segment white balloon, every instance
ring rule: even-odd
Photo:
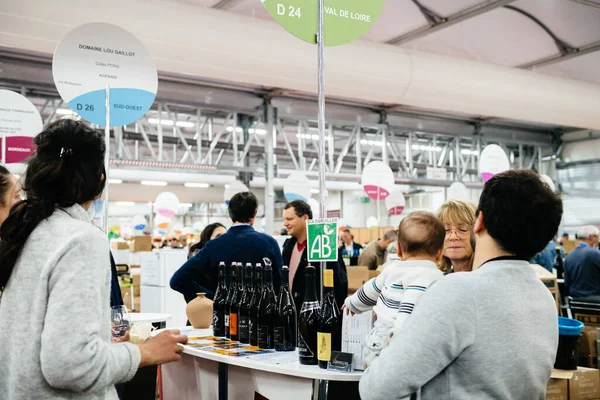
[[[389,166],[381,161],[372,161],[363,170],[361,179],[361,183],[366,193],[371,199],[378,200],[382,200],[388,197],[392,189],[393,189],[395,180],[393,172]]]
[[[235,181],[229,184],[229,187],[226,188],[224,192],[224,200],[226,204],[228,204],[230,199],[235,195],[235,194],[243,192],[248,192],[249,190],[247,186],[243,183],[240,181]]]
[[[317,219],[321,218],[319,202],[313,198],[309,198],[307,202],[307,203],[311,208],[313,216],[313,219]]]
[[[510,169],[510,162],[506,153],[499,145],[491,144],[486,146],[481,153],[479,160],[479,172],[484,182],[486,182],[495,175]]]
[[[174,193],[170,192],[161,192],[157,197],[155,201],[155,206],[158,214],[167,217],[171,218],[175,215],[179,208],[180,202],[178,198]]]
[[[385,200],[386,207],[390,215],[400,215],[404,210],[406,205],[406,201],[401,188],[397,185],[393,188],[391,193]]]
[[[447,200],[469,201],[469,192],[467,187],[461,182],[453,182],[450,186],[447,191]]]
[[[367,226],[367,228],[372,229],[377,228],[379,225],[378,219],[376,217],[372,216],[368,218],[366,222]]]
[[[295,200],[301,200],[306,202],[311,196],[311,191],[310,180],[304,173],[295,171],[290,174],[286,179],[284,186],[284,193],[285,197],[288,202]]]
[[[192,227],[192,230],[195,235],[200,235],[205,226],[204,225],[201,221],[198,221],[194,223]]]
[[[135,231],[142,231],[142,232],[146,229],[147,225],[147,223],[146,218],[142,215],[138,214],[133,217],[131,222],[132,228]]]
[[[154,225],[156,229],[160,232],[160,235],[166,235],[170,227],[171,223],[171,219],[167,217],[163,216],[159,214],[156,214],[154,220]]]

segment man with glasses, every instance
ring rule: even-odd
[[[597,248],[600,241],[600,230],[595,226],[583,226],[577,233],[577,238],[580,242],[578,246],[566,257],[564,268],[564,275],[565,285],[569,291],[570,295],[576,298],[594,296],[600,296],[600,250]]]

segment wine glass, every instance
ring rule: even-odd
[[[131,326],[130,318],[127,309],[127,307],[123,305],[124,306],[111,306],[111,330],[113,339],[122,337],[130,330]]]

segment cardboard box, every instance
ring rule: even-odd
[[[575,312],[573,315],[573,318],[583,322],[586,327],[600,327],[600,315],[584,314]]]
[[[140,312],[140,298],[139,296],[135,296],[134,298],[133,305],[133,311],[138,312]]]
[[[547,385],[546,395],[545,400],[568,400],[568,380],[564,379],[551,378]]]
[[[129,247],[130,251],[136,253],[134,252],[152,251],[152,238],[149,236],[136,236],[131,239]]]
[[[579,361],[578,365],[591,368],[597,368],[597,341],[598,327],[586,327],[582,331],[582,335],[580,339],[579,352]]]
[[[567,382],[568,392],[568,397],[552,397],[553,399],[576,400],[595,400],[600,398],[600,375],[598,370],[584,367],[580,367],[576,370],[569,371],[567,370],[560,370],[554,369],[552,372],[551,379],[549,383],[553,382],[552,390],[553,392],[557,392],[557,388],[560,387],[561,383],[552,381],[555,380],[563,380]],[[553,396],[559,395],[556,393]]]
[[[111,249],[114,250],[128,250],[129,248],[129,246],[127,242],[126,241],[112,240],[111,243]]]
[[[563,240],[563,241],[562,245],[564,249],[566,254],[568,254],[574,250],[578,245],[578,241],[576,240],[572,240],[566,239],[568,240]]]
[[[369,272],[368,267],[364,266],[358,266],[354,267],[348,267],[347,270],[348,284],[348,288],[349,294],[356,292],[361,286],[369,280]]]

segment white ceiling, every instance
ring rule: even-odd
[[[401,47],[506,66],[517,66],[557,54],[559,50],[550,35],[528,17],[507,8],[497,8],[400,45]],[[595,0],[599,7],[584,5],[572,0],[518,0],[509,4],[531,14],[548,27],[557,37],[576,48],[600,41],[600,1]],[[377,21],[362,39],[377,42],[385,42],[406,33],[429,25],[427,20],[411,0],[387,0]],[[540,72],[556,76],[600,83],[600,51],[539,68]],[[221,1],[217,0],[179,0],[179,1],[204,7],[217,7],[235,13],[267,20],[273,19],[258,0]],[[472,6],[484,3],[484,0],[421,0],[421,4],[443,17],[449,17]]]

